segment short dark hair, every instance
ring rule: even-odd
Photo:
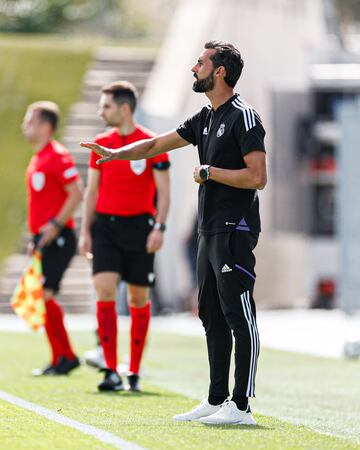
[[[133,84],[127,81],[118,81],[105,85],[102,89],[102,93],[108,94],[112,94],[115,102],[120,105],[120,104],[127,103],[129,106],[132,112],[134,112],[137,104],[138,96],[138,92]]]
[[[244,66],[244,62],[239,51],[232,44],[222,41],[213,40],[205,43],[204,49],[214,49],[217,51],[210,58],[213,63],[214,68],[217,68],[221,66],[225,67],[226,75],[223,80],[231,87],[234,88],[242,72]]]
[[[60,120],[60,111],[58,106],[56,103],[49,101],[40,101],[32,103],[28,106],[28,110],[39,111],[39,121],[49,123],[51,126],[53,131],[56,131],[58,124]]]

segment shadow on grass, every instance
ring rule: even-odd
[[[178,424],[187,424],[193,426],[200,427],[202,426],[206,428],[216,429],[223,430],[227,430],[232,431],[230,430],[249,431],[270,431],[274,430],[274,428],[261,425],[257,424],[258,425],[244,425],[238,424],[240,425],[233,424],[235,425],[227,424],[229,425],[209,424],[203,424],[199,422],[196,423],[192,422],[173,422],[177,425]]]
[[[100,396],[115,396],[119,398],[138,398],[150,396],[155,397],[171,397],[171,395],[156,392],[148,391],[137,392],[129,391],[119,391],[115,392],[113,391],[87,391],[87,394],[95,395]]]

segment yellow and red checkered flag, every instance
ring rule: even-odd
[[[11,301],[12,308],[18,316],[22,318],[30,325],[32,329],[36,331],[45,324],[45,308],[43,292],[42,277],[42,270],[41,253],[37,250],[35,250],[32,255],[30,261],[14,291]]]

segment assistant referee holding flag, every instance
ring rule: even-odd
[[[248,397],[255,397],[255,379],[259,349],[259,342],[253,293],[255,278],[255,259],[253,252],[258,240],[260,229],[259,205],[257,190],[265,187],[267,178],[264,140],[265,132],[258,114],[233,89],[241,74],[244,65],[239,51],[231,44],[220,41],[210,41],[205,44],[204,49],[192,70],[195,80],[192,89],[196,92],[204,92],[211,103],[181,125],[175,130],[114,150],[92,143],[81,143],[101,156],[100,163],[115,159],[124,160],[136,160],[150,157],[191,144],[197,146],[201,165],[194,169],[194,179],[199,185],[199,243],[198,258],[199,312],[206,334],[210,371],[210,384],[208,398],[190,412],[174,416],[173,420],[182,421],[196,420],[210,424],[255,424],[248,403]],[[232,399],[228,401],[229,390],[228,386],[230,362],[232,349],[232,332],[235,339],[235,383]]]

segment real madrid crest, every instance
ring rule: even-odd
[[[221,124],[220,124],[219,128],[218,128],[216,136],[219,138],[220,137],[224,134],[225,130],[225,124],[223,123]]]

